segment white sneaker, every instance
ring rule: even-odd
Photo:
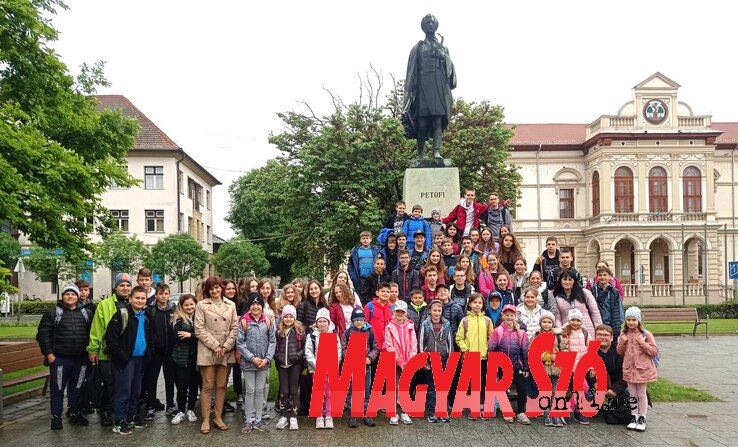
[[[197,417],[194,412],[193,410],[188,410],[186,414],[187,418],[189,422],[195,422],[197,421]]]
[[[334,429],[333,418],[329,416],[327,418],[326,416],[324,422],[325,424],[325,428],[328,429]]]
[[[629,430],[635,430],[637,423],[638,417],[634,415],[632,415],[630,423],[625,427]]]
[[[646,430],[647,423],[646,425],[646,420],[645,416],[641,415],[638,419],[635,429],[635,431],[642,432]]]
[[[280,417],[275,427],[276,429],[281,430],[287,427],[288,423],[288,419],[285,417]]]
[[[389,424],[392,425],[398,425],[399,423],[399,417],[397,416],[392,416],[390,419]]]
[[[293,417],[292,416],[289,420],[289,429],[292,430],[296,430],[299,428],[297,418]]]
[[[173,425],[177,425],[184,421],[186,417],[185,413],[181,412],[178,412],[173,418],[171,422]]]
[[[318,417],[316,420],[316,429],[321,429],[325,428],[325,421],[323,417]]]
[[[517,416],[517,421],[522,424],[525,425],[530,425],[531,422],[530,421],[528,417],[523,413],[519,413]]]
[[[404,425],[405,424],[408,425],[408,424],[412,424],[412,420],[409,415],[405,413],[401,413],[400,418],[400,419]]]

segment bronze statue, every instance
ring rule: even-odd
[[[443,35],[438,42],[435,34],[438,27],[438,20],[429,13],[421,20],[421,27],[425,34],[425,39],[417,43],[411,50],[408,63],[405,84],[403,113],[401,118],[407,138],[417,138],[417,157],[422,160],[426,141],[432,137],[433,157],[439,160],[443,132],[447,127],[451,115],[452,101],[451,90],[456,87],[456,73],[447,48],[443,44]]]

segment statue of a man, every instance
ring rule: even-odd
[[[451,115],[452,101],[451,90],[456,87],[456,73],[447,48],[443,44],[443,37],[438,41],[435,35],[439,23],[435,16],[428,14],[421,20],[421,27],[425,34],[425,39],[417,43],[410,52],[405,82],[404,103],[402,121],[407,138],[417,138],[417,158],[423,158],[425,142],[432,137],[434,158],[441,158],[440,152],[443,132],[447,126]]]

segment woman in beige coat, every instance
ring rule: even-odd
[[[200,433],[206,434],[210,432],[210,410],[213,385],[216,389],[216,396],[214,408],[214,425],[221,430],[228,430],[227,426],[222,419],[222,414],[224,406],[229,364],[235,363],[234,349],[236,340],[238,319],[234,302],[223,299],[222,294],[223,289],[220,278],[213,276],[205,280],[202,288],[204,299],[198,303],[195,313],[195,333],[198,340],[197,362],[202,378],[202,387],[200,395],[203,420]]]

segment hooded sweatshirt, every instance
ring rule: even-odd
[[[391,352],[395,352],[396,356],[395,359],[397,367],[404,368],[411,358],[417,354],[417,336],[415,332],[414,325],[407,317],[401,324],[393,317],[385,328],[384,335],[384,351]]]

